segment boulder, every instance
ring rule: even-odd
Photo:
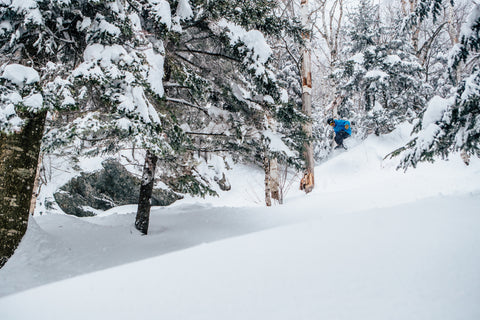
[[[81,173],[81,175],[71,180],[60,189],[54,196],[57,203],[65,213],[81,217],[90,216],[95,215],[95,210],[107,210],[117,206],[132,204],[137,204],[139,195],[141,180],[130,173],[118,162],[114,160],[107,160],[102,163],[103,169],[99,171],[91,173]],[[152,195],[151,204],[154,206],[167,206],[178,200],[184,198],[172,191],[161,189],[154,189]]]

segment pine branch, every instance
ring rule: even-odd
[[[212,136],[218,136],[230,139],[234,137],[227,135],[223,133],[213,133],[195,132],[183,132],[186,134],[191,135],[195,135]]]
[[[207,116],[210,116],[207,109],[198,105],[193,104],[183,99],[179,99],[171,98],[166,97],[166,101],[168,102],[182,104],[187,106],[192,107],[204,112]]]
[[[189,151],[202,152],[231,152],[232,150],[227,148],[223,149],[215,149],[197,148],[192,148],[186,147],[185,149]]]
[[[203,41],[210,39],[214,39],[214,36],[213,36],[209,34],[206,35],[201,37],[192,37],[184,42],[185,43],[189,43],[197,41],[205,42]]]
[[[45,25],[44,26],[46,31],[54,38],[60,41],[71,44],[76,44],[76,42],[75,41],[61,38],[55,35],[53,31]]]
[[[180,52],[184,52],[195,53],[217,57],[223,58],[229,60],[234,61],[238,63],[241,63],[242,61],[237,59],[233,57],[228,56],[220,53],[209,52],[200,50],[197,50],[186,47],[185,49],[178,49],[175,51]]]
[[[301,67],[300,62],[296,57],[291,51],[286,40],[283,37],[282,39],[285,44],[285,48],[288,54],[294,62],[297,67],[299,73],[300,73]]]
[[[163,86],[165,88],[176,88],[187,89],[190,87],[183,85],[179,85],[181,84],[170,82],[166,82],[168,83],[164,83]]]
[[[175,56],[179,57],[181,59],[187,63],[201,70],[204,70],[209,71],[209,69],[208,69],[197,64],[196,64],[185,57],[184,57],[181,55],[177,53],[175,53]]]

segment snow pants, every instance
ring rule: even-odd
[[[335,138],[335,142],[336,142],[338,146],[343,146],[343,140],[351,136],[346,132],[344,131],[339,131],[341,132],[336,133]]]

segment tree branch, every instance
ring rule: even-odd
[[[191,107],[195,108],[203,112],[208,116],[210,116],[207,109],[198,105],[193,104],[183,99],[179,99],[171,98],[166,97],[166,101],[168,102],[182,104]]]
[[[229,152],[232,150],[228,149],[214,149],[196,148],[190,148],[186,147],[188,148],[184,148],[189,151],[204,152]]]
[[[445,22],[440,25],[437,28],[432,35],[429,40],[425,42],[422,46],[417,52],[417,57],[420,56],[424,51],[424,57],[422,60],[422,65],[424,64],[426,59],[428,55],[427,52],[429,51],[432,44],[434,40],[438,35],[443,27],[443,26],[447,24],[447,22]]]
[[[188,48],[182,49],[178,49],[175,51],[180,52],[184,52],[195,53],[217,57],[223,58],[229,60],[234,61],[238,63],[241,63],[242,61],[232,57],[219,53],[207,52],[205,51],[192,49],[187,47]]]
[[[228,138],[232,138],[232,137],[222,133],[211,133],[195,132],[185,132],[185,134],[193,135],[197,135],[214,136],[218,136]]]
[[[175,56],[179,57],[181,59],[187,63],[191,65],[196,68],[203,70],[207,70],[207,69],[199,65],[198,65],[184,57],[180,54],[179,53],[175,53]]]

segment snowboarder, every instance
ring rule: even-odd
[[[337,145],[335,148],[336,149],[342,148],[346,149],[346,148],[343,144],[343,140],[351,136],[351,125],[349,121],[345,120],[335,120],[332,118],[330,118],[326,120],[328,124],[333,127],[335,134],[335,141]]]

